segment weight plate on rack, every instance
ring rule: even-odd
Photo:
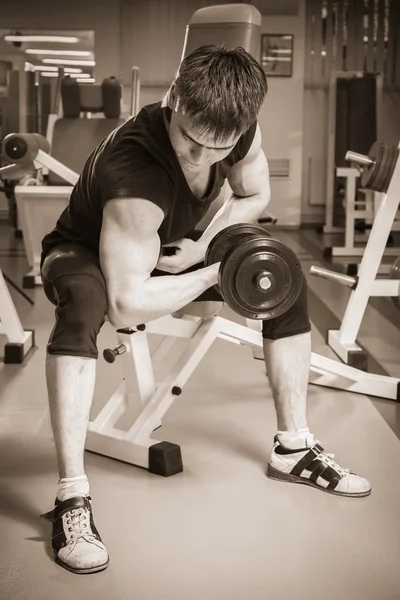
[[[394,170],[397,158],[397,152],[395,148],[377,140],[372,146],[369,152],[369,157],[375,162],[371,165],[363,168],[361,178],[361,186],[365,188],[380,192],[386,192],[388,188],[393,171]]]

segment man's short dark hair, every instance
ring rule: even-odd
[[[213,45],[199,47],[183,60],[176,80],[176,94],[179,99],[179,109],[189,113],[194,128],[211,135],[218,141],[242,134],[256,121],[259,111],[267,93],[267,80],[264,71],[256,60],[241,47],[230,50]]]

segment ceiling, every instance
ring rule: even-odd
[[[56,58],[94,60],[94,32],[85,30],[49,30],[27,29],[21,29],[16,30],[4,29],[0,29],[0,60],[11,59],[24,58],[32,64],[37,65],[43,64],[41,58]],[[17,33],[23,35],[46,35],[71,36],[79,38],[78,43],[40,42],[22,42],[21,45],[5,41],[4,38],[7,35],[16,35]],[[90,52],[90,56],[73,56],[61,55],[31,54],[25,53],[26,49],[54,50],[65,51],[69,50]]]

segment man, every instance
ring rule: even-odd
[[[84,462],[84,447],[95,383],[95,367],[98,356],[97,337],[106,315],[114,327],[120,328],[154,319],[177,311],[196,299],[216,299],[216,290],[209,290],[217,281],[219,264],[205,267],[203,261],[208,244],[218,231],[231,224],[255,221],[265,211],[270,199],[268,165],[261,147],[261,135],[256,118],[267,93],[266,76],[257,62],[241,48],[229,51],[213,46],[204,46],[183,60],[179,72],[164,101],[144,107],[136,118],[128,121],[108,136],[90,156],[72,193],[69,205],[59,219],[54,230],[43,239],[42,278],[46,295],[56,307],[56,321],[47,346],[46,374],[51,416],[60,476],[54,510],[46,516],[53,521],[53,549],[57,563],[76,573],[91,573],[107,568],[108,554],[94,523]],[[306,405],[311,349],[306,279],[294,307],[281,317],[263,323],[264,352],[268,375],[276,407],[278,428],[268,469],[268,476],[283,481],[303,483],[344,496],[367,496],[371,487],[366,480],[343,469],[320,446],[307,426]],[[233,193],[201,236],[194,235],[194,229],[219,193],[227,177]],[[178,249],[171,257],[161,248],[170,245]]]

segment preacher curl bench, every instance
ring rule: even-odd
[[[221,317],[212,312],[203,316],[196,316],[184,309],[179,316],[168,315],[146,323],[136,323],[128,328],[116,330],[117,342],[115,348],[105,350],[103,355],[107,362],[112,363],[118,358],[123,370],[123,380],[96,418],[90,421],[86,444],[86,450],[148,469],[152,473],[168,476],[181,472],[183,468],[180,446],[166,441],[159,441],[150,436],[161,426],[163,417],[173,402],[184,390],[184,386],[216,339],[221,339],[235,344],[262,349],[263,343],[261,332],[252,327],[256,315],[262,319],[260,306],[253,313],[251,306],[240,309],[247,320],[247,326]],[[310,375],[310,383],[357,393],[399,400],[400,380],[368,373],[312,352]],[[38,147],[37,135],[30,144],[30,160],[40,165],[44,165],[73,184],[78,176]],[[269,290],[271,277],[264,262],[256,279],[261,290]],[[150,351],[149,334],[161,336],[162,341],[154,352]],[[123,430],[116,425],[125,414],[129,414],[130,426]],[[289,257],[284,264],[296,272],[297,263]],[[229,290],[226,300],[232,307],[232,294]],[[155,373],[165,373],[161,381],[156,380]],[[276,240],[268,252],[273,253]],[[255,260],[253,251],[251,261]],[[261,254],[265,254],[265,245]],[[25,142],[30,141],[26,135]]]

